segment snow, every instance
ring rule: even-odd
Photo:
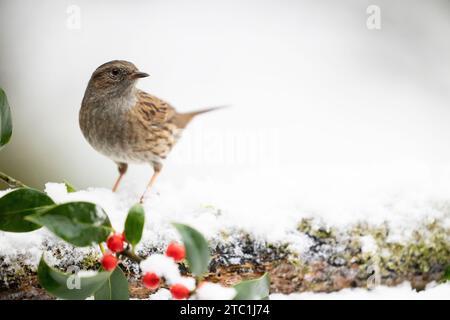
[[[361,249],[363,253],[376,253],[378,247],[375,240],[371,235],[366,235],[368,236],[363,236],[359,238],[359,239],[361,243]]]
[[[164,255],[160,254],[153,254],[140,263],[140,266],[143,273],[151,272],[156,273],[159,277],[163,277],[169,281],[173,281],[180,277],[180,274],[178,266],[173,259]]]
[[[411,300],[450,300],[450,283],[446,283],[437,285],[434,283],[428,285],[426,290],[418,292],[411,289],[411,285],[406,282],[395,287],[379,286],[371,290],[368,290],[359,288],[353,289],[345,289],[331,293],[314,293],[310,292],[296,293],[287,295],[279,294],[270,294],[270,300],[343,300],[396,300],[400,299]]]
[[[396,300],[400,299],[409,300],[450,300],[450,283],[437,284],[433,282],[428,285],[424,291],[416,291],[411,289],[410,283],[405,282],[395,287],[378,286],[370,290],[360,288],[346,289],[330,293],[318,293],[308,292],[288,294],[284,294],[276,293],[269,296],[269,300]],[[235,294],[234,288],[225,288],[217,284],[207,282],[201,285],[192,298],[202,300],[229,300],[233,298]],[[171,299],[170,291],[164,288],[162,288],[149,296],[149,300],[166,300]]]
[[[22,233],[18,233],[0,232],[0,254],[5,257],[7,264],[11,258],[12,259],[17,256],[25,257],[24,263],[33,266],[37,266],[38,263],[42,254],[41,243],[49,234],[46,230],[37,230],[26,234]]]
[[[222,232],[226,231],[231,232],[238,230],[250,233],[260,240],[271,240],[275,242],[291,243],[292,249],[299,252],[307,248],[308,240],[305,236],[297,234],[295,227],[298,221],[291,219],[284,222],[286,229],[281,228],[274,233],[268,234],[266,224],[272,225],[276,222],[259,219],[260,223],[250,222],[241,224],[236,218],[222,211],[219,207],[202,202],[187,195],[178,201],[172,201],[171,197],[162,197],[153,193],[143,206],[148,214],[142,242],[138,249],[145,243],[161,247],[175,239],[179,239],[178,233],[171,226],[172,222],[186,223],[196,228],[210,240],[216,238]],[[60,203],[71,201],[88,201],[95,202],[105,210],[109,216],[112,224],[119,232],[123,227],[128,209],[138,200],[139,189],[125,186],[116,195],[107,189],[97,188],[92,188],[71,193],[67,192],[64,184],[52,183],[47,183],[45,190],[55,202]],[[170,194],[172,190],[166,190],[159,193]],[[264,236],[266,232],[268,237]]]
[[[208,282],[203,282],[196,291],[196,298],[199,300],[231,300],[235,297],[237,292],[234,288],[228,288],[224,287],[219,284]]]
[[[165,288],[162,288],[157,291],[149,296],[149,300],[169,300],[173,297],[172,296],[169,290]]]
[[[303,182],[286,178],[287,168],[267,172],[249,171],[241,174],[239,180],[219,181],[191,179],[181,186],[162,180],[146,200],[144,205],[147,216],[143,238],[138,250],[147,245],[162,247],[180,237],[170,223],[175,222],[186,223],[198,229],[211,241],[224,241],[222,235],[234,235],[238,230],[252,235],[254,239],[277,244],[288,244],[291,251],[301,254],[309,247],[309,240],[304,234],[297,232],[297,226],[302,218],[314,218],[313,222],[336,227],[343,227],[363,221],[368,224],[377,225],[387,222],[391,226],[388,241],[403,241],[411,236],[412,231],[426,222],[439,221],[443,227],[450,227],[450,168],[437,172],[425,167],[397,167],[393,170],[387,168],[347,167],[343,166],[326,170],[317,166],[310,166],[302,172]],[[116,194],[105,188],[94,188],[68,193],[63,183],[46,183],[45,192],[57,203],[72,201],[93,201],[105,210],[116,230],[121,232],[129,208],[137,201],[143,187],[136,184],[130,185],[125,182]],[[58,241],[45,228],[33,232],[19,234],[0,232],[0,252],[4,255],[27,253],[30,264],[35,265],[39,259],[41,244],[45,241]],[[376,250],[373,239],[362,238],[364,250]],[[262,183],[270,180],[270,184]]]
[[[444,227],[450,227],[450,169],[446,169],[438,173],[426,167],[398,167],[394,169],[381,166],[372,168],[352,166],[348,167],[342,166],[325,170],[319,166],[311,166],[301,172],[303,182],[285,177],[290,168],[274,169],[269,172],[261,172],[253,170],[241,174],[238,180],[232,177],[228,180],[219,181],[190,179],[181,186],[162,180],[154,191],[146,200],[144,206],[147,213],[147,220],[144,241],[155,244],[163,244],[178,238],[177,234],[169,224],[174,221],[189,224],[201,231],[208,239],[213,239],[223,232],[233,233],[238,230],[251,234],[255,239],[276,243],[288,243],[290,249],[299,253],[308,248],[308,239],[295,229],[302,218],[314,218],[314,223],[335,227],[343,227],[361,222],[371,225],[379,225],[386,222],[390,225],[389,241],[401,241],[410,237],[413,230],[427,222],[439,221]],[[91,188],[73,193],[67,193],[64,184],[46,183],[46,191],[55,201],[60,202],[83,200],[96,202],[105,209],[116,229],[121,230],[128,210],[138,199],[143,187],[135,183],[131,186],[125,181],[116,195],[108,189]],[[271,181],[267,185],[264,181]]]
[[[224,287],[219,284],[208,282],[202,282],[199,286],[195,292],[189,299],[192,300],[232,300],[236,295],[236,291],[234,288],[230,288]],[[173,298],[169,290],[165,288],[160,288],[149,296],[149,300],[168,300]],[[190,290],[193,291],[193,289]]]

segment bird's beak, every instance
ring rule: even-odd
[[[144,78],[149,76],[150,75],[144,72],[141,72],[137,71],[133,73],[130,76],[131,79],[135,79]]]

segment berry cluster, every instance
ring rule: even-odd
[[[122,234],[114,234],[108,237],[106,244],[110,252],[106,252],[103,256],[101,262],[103,269],[107,271],[111,271],[114,270],[118,263],[118,258],[112,253],[118,253],[123,251],[125,247],[125,236],[122,232]]]
[[[101,262],[103,269],[110,272],[115,269],[119,261],[115,254],[121,252],[125,249],[126,241],[125,235],[116,233],[109,236],[106,242],[109,251],[104,254],[101,260]],[[180,262],[184,260],[186,255],[185,246],[179,243],[173,242],[166,248],[165,256],[172,259],[172,263],[176,262]],[[185,299],[189,297],[191,292],[183,283],[175,283],[170,286],[170,291],[174,299]],[[142,279],[144,286],[155,291],[160,285],[161,279],[156,272],[146,272],[145,273]]]
[[[174,242],[172,242],[166,250],[165,255],[171,258],[176,262],[180,262],[184,260],[186,254],[184,245]],[[184,285],[180,283],[176,283],[170,286],[170,291],[174,299],[184,299],[188,298],[190,294],[190,290]],[[155,272],[146,272],[143,277],[143,282],[146,287],[153,290],[157,289],[160,285],[161,279]]]

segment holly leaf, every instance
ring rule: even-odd
[[[95,300],[129,300],[129,292],[128,281],[126,277],[121,268],[117,266],[108,279],[94,294]]]
[[[34,189],[26,188],[20,188],[6,194],[0,198],[0,230],[12,232],[29,232],[41,228],[42,225],[26,220],[27,217],[38,212],[38,211],[54,204],[53,200],[44,193]]]
[[[243,281],[236,285],[234,287],[237,292],[236,296],[235,296],[234,300],[258,300],[265,299],[269,296],[270,284],[270,279],[267,273],[261,277],[256,279],[251,280]]]
[[[2,88],[0,88],[0,148],[9,142],[10,139],[12,134],[12,123],[11,112],[7,98],[6,94]]]
[[[448,266],[445,271],[444,273],[444,277],[443,275],[444,280],[449,281],[450,281],[450,266]]]
[[[94,243],[99,243],[104,242],[112,231],[110,220],[102,208],[92,203],[86,202],[71,202],[53,206],[48,209],[26,217],[27,220],[46,227],[56,235],[73,245],[82,247],[91,245]]]
[[[174,226],[180,234],[182,238],[182,241],[186,249],[186,257],[189,267],[190,271],[197,277],[202,277],[208,270],[209,263],[210,259],[210,254],[208,244],[206,240],[200,232],[193,228],[187,225],[177,223],[173,223]]]
[[[135,204],[129,211],[126,219],[125,226],[125,237],[128,242],[134,246],[139,243],[142,237],[143,230],[145,221],[145,213],[143,207],[139,204]]]
[[[93,295],[111,276],[111,272],[99,272],[92,276],[81,277],[76,274],[66,273],[61,272],[49,266],[42,255],[38,268],[37,274],[40,285],[50,294],[59,298],[71,300],[82,300]]]

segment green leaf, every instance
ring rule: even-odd
[[[135,204],[129,211],[126,219],[125,226],[125,237],[128,242],[134,246],[139,243],[141,239],[143,231],[145,220],[145,213],[143,207],[139,204]]]
[[[27,217],[26,219],[37,224],[43,225],[55,234],[73,245],[82,247],[91,245],[94,243],[100,243],[106,240],[108,236],[112,231],[111,224],[107,215],[100,207],[92,203],[86,202],[71,202],[53,206],[48,209]]]
[[[30,215],[35,214],[40,210],[54,204],[53,200],[46,195],[46,194],[34,189],[26,188],[20,188],[6,194],[0,198],[0,230],[12,232],[29,232],[41,228],[41,225],[25,220],[26,217]]]
[[[117,266],[107,281],[103,284],[101,288],[96,291],[94,296],[96,300],[129,300],[129,292],[128,281],[126,277],[121,268]]]
[[[11,112],[7,98],[6,94],[2,88],[0,88],[0,148],[9,142],[10,139],[12,134],[12,125]]]
[[[173,226],[177,229],[181,236],[183,242],[186,249],[186,255],[187,261],[189,265],[190,270],[196,277],[201,277],[208,271],[208,267],[210,259],[210,254],[208,244],[206,240],[200,232],[189,226],[183,224],[175,223],[174,222]]]
[[[82,277],[75,274],[71,274],[63,273],[49,266],[45,261],[44,256],[42,256],[38,268],[37,274],[40,285],[50,294],[63,299],[76,300],[81,300],[93,295],[109,278],[112,274],[109,272],[99,272],[95,275],[87,277]]]
[[[233,300],[258,300],[265,299],[269,296],[270,284],[270,279],[267,273],[261,277],[256,279],[251,280],[243,281],[233,287],[237,290],[237,294]]]
[[[71,183],[66,180],[64,180],[64,183],[66,187],[67,192],[70,193],[76,192],[77,190]]]
[[[444,280],[449,281],[450,281],[450,266],[448,266],[445,271],[444,274]]]

